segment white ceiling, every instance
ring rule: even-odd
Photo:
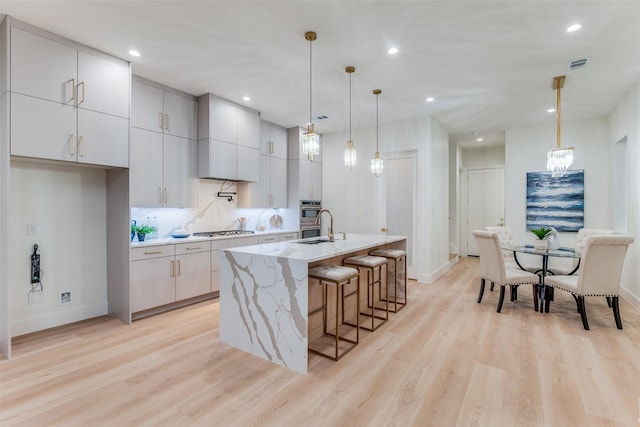
[[[309,117],[309,43],[303,38],[307,30],[317,31],[319,37],[313,44],[313,116],[326,115],[329,119],[315,120],[317,132],[328,133],[348,129],[348,76],[344,66],[354,65],[357,69],[353,77],[353,128],[375,125],[375,88],[383,89],[379,99],[381,123],[428,115],[435,117],[450,133],[452,140],[470,148],[478,136],[484,137],[483,145],[502,144],[506,128],[547,123],[555,127],[555,115],[545,112],[557,102],[551,86],[553,76],[568,74],[562,94],[562,121],[608,115],[640,77],[640,1],[482,1],[112,1],[34,1],[0,0],[0,12],[130,61],[133,73],[197,96],[209,92],[239,103],[244,95],[252,96],[248,105],[261,112],[262,118],[287,127],[307,124]],[[588,67],[573,71],[567,70],[570,59],[589,58]],[[567,26],[578,21],[584,28],[575,33],[566,33]],[[128,57],[128,50],[135,47],[143,55],[137,58]],[[393,57],[385,51],[393,45],[401,50]],[[434,103],[425,103],[426,96],[436,97]]]

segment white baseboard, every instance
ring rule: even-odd
[[[443,265],[431,273],[418,275],[417,282],[425,283],[429,284],[434,282],[450,269],[454,265],[458,262],[458,256],[456,256],[447,263]]]
[[[11,336],[17,336],[50,328],[103,315],[108,314],[108,303],[105,301],[97,303],[73,307],[67,310],[62,310],[58,312],[45,314],[41,316],[36,316],[26,319],[17,320],[11,323]]]
[[[633,294],[629,291],[623,287],[621,287],[620,290],[620,294],[625,301],[627,302],[639,312],[640,312],[640,298]]]

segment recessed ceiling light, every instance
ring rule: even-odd
[[[483,140],[483,138],[477,138],[476,141],[478,142],[482,142]]]
[[[129,55],[136,57],[138,57],[140,56],[140,52],[134,49],[132,49],[128,51]]]
[[[252,99],[248,96],[243,96],[243,101],[247,101],[247,102],[251,100]]]
[[[388,53],[392,55],[397,54],[398,52],[398,48],[396,47],[392,47],[388,49]]]
[[[556,109],[554,108],[550,108],[546,111],[549,113],[552,113],[556,111]]]
[[[580,29],[582,26],[582,25],[577,23],[568,27],[566,31],[569,32],[574,32]]]
[[[435,100],[434,97],[428,97],[427,99],[426,97],[426,102],[430,102],[429,103],[434,101]]]

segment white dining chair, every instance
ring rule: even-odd
[[[483,230],[474,230],[473,234],[477,244],[480,258],[480,269],[481,285],[477,303],[482,301],[486,279],[501,286],[497,312],[501,312],[504,299],[505,287],[509,286],[512,292],[520,285],[533,285],[534,310],[535,308],[537,311],[538,301],[536,286],[540,283],[540,278],[535,274],[516,268],[506,267],[502,251],[498,234],[495,232]]]
[[[619,293],[621,276],[624,260],[628,247],[634,240],[632,236],[618,235],[595,235],[586,237],[579,268],[576,275],[550,275],[545,278],[545,285],[571,293],[576,301],[577,309],[580,313],[584,329],[589,331],[585,302],[585,297],[590,296],[606,297],[610,299],[617,328],[622,330],[622,324],[619,309]]]
[[[582,228],[578,230],[578,231],[574,247],[577,253],[581,253],[584,249],[585,241],[588,236],[599,235],[611,235],[615,234],[615,231],[610,229]],[[554,267],[552,271],[553,274],[562,275],[576,274],[579,263],[580,258],[576,258],[573,260],[573,264],[570,269],[565,269]]]

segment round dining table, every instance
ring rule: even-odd
[[[574,274],[578,269],[581,257],[581,253],[576,251],[574,248],[562,247],[555,249],[537,249],[532,245],[506,245],[501,248],[513,252],[515,261],[519,268],[526,271],[518,259],[518,253],[540,256],[542,259],[542,267],[535,272],[540,274],[541,278],[540,289],[540,312],[549,311],[549,301],[553,300],[553,288],[549,289],[548,301],[545,305],[545,291],[546,293],[545,277],[549,274],[556,274],[548,268],[549,257],[566,258],[577,258],[578,262],[575,267],[568,275]]]

